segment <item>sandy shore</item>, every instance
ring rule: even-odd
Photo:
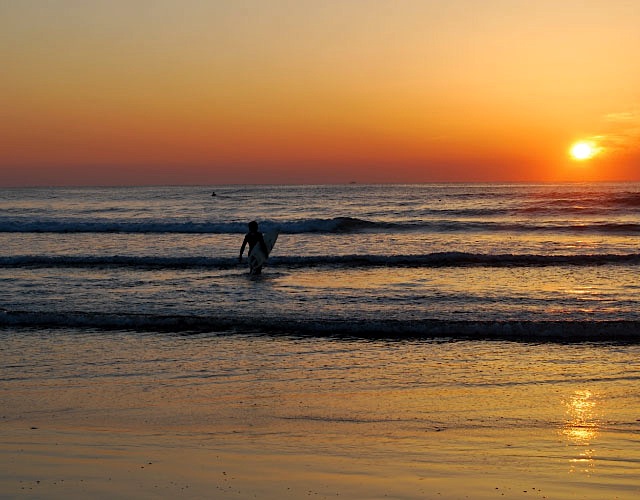
[[[204,434],[171,435],[156,429],[66,429],[42,427],[33,428],[17,422],[4,424],[0,449],[0,490],[2,498],[254,498],[271,499],[292,498],[412,499],[427,498],[460,499],[528,498],[569,499],[638,498],[638,476],[622,472],[614,485],[598,475],[593,459],[569,460],[565,457],[544,460],[544,468],[529,456],[528,442],[537,439],[535,430],[514,433],[510,436],[467,436],[453,432],[433,433],[433,446],[461,447],[458,451],[473,456],[455,463],[432,461],[415,462],[410,454],[405,461],[400,453],[392,463],[369,456],[359,458],[350,449],[342,455],[328,443],[326,453],[311,454],[307,448],[298,452],[264,448],[258,443],[251,444],[241,437],[235,442],[229,437],[220,441]],[[514,461],[510,467],[503,464],[510,460]]]
[[[303,498],[398,499],[634,499],[640,497],[637,372],[632,368],[639,349],[633,346],[532,346],[510,343],[357,343],[260,337],[184,338],[177,336],[64,332],[48,332],[40,337],[20,333],[3,337],[3,365],[0,369],[0,498],[161,498],[298,499]]]

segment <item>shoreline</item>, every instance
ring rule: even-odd
[[[458,464],[436,463],[388,462],[333,455],[270,451],[251,448],[242,450],[222,444],[200,444],[198,436],[159,436],[155,431],[143,436],[132,429],[126,432],[109,429],[93,430],[27,429],[4,425],[0,454],[4,467],[0,477],[0,498],[172,498],[178,496],[189,498],[258,498],[267,499],[312,497],[361,499],[392,498],[492,499],[503,498],[579,498],[596,500],[602,498],[635,499],[638,493],[637,480],[632,476],[614,486],[602,483],[584,471],[567,469],[556,474],[523,467],[519,470],[495,468],[481,453],[475,461]],[[517,460],[522,442],[517,436],[513,443],[493,452],[510,455]]]
[[[599,500],[603,498],[634,499],[640,495],[638,436],[638,345],[550,344],[531,345],[507,342],[391,342],[260,336],[190,336],[71,329],[2,335],[4,364],[0,368],[3,407],[0,416],[0,498],[259,498],[268,500],[308,498],[489,500],[503,498],[530,498]]]

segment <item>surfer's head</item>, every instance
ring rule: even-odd
[[[257,232],[258,230],[258,224],[256,221],[252,221],[248,223],[248,225],[249,231],[253,232]]]

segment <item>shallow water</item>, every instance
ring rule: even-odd
[[[637,274],[640,258],[640,184],[535,185],[464,185],[398,186],[292,186],[216,187],[217,197],[204,187],[0,190],[0,389],[3,426],[1,492],[41,496],[45,482],[59,498],[153,498],[157,487],[171,497],[189,492],[191,497],[210,498],[213,490],[227,498],[300,498],[306,496],[365,498],[634,498],[638,497],[639,318]],[[253,280],[236,260],[247,220],[258,219],[264,230],[280,229],[280,236],[262,276]],[[111,477],[123,481],[114,492]]]
[[[96,439],[104,432],[129,436],[140,445],[163,449],[198,448],[191,460],[211,460],[220,453],[241,454],[249,465],[266,454],[301,458],[323,469],[324,481],[311,480],[308,488],[349,488],[342,481],[351,474],[406,474],[408,483],[376,492],[377,497],[401,495],[420,499],[420,480],[437,481],[429,493],[456,499],[463,479],[480,490],[466,491],[472,498],[496,498],[513,486],[556,493],[547,498],[633,498],[640,493],[637,408],[640,404],[638,347],[626,345],[578,344],[570,345],[499,342],[369,341],[242,335],[189,335],[106,332],[6,330],[1,333],[3,366],[0,370],[5,430],[19,425],[59,431],[58,440],[72,439],[79,428]],[[272,480],[284,484],[307,472],[295,466],[273,472]],[[337,470],[310,457],[333,460]],[[203,488],[211,478],[194,479]],[[563,488],[571,489],[571,496],[557,495]],[[173,480],[183,473],[177,468]]]
[[[585,340],[637,340],[640,322],[635,280],[640,262],[640,184],[501,185],[451,184],[447,185],[347,186],[230,186],[215,188],[216,197],[205,187],[4,189],[0,201],[0,324],[7,326],[61,326],[213,331],[274,331],[360,334],[373,331],[391,336],[496,337],[530,340],[534,337]],[[247,220],[258,219],[263,229],[281,232],[261,280],[246,279],[246,263],[238,264],[237,255]]]

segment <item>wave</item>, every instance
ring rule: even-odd
[[[163,233],[242,234],[247,231],[246,222],[204,222],[182,221],[132,220],[119,221],[115,220],[32,220],[0,219],[0,232],[11,233]],[[289,221],[261,221],[261,229],[265,231],[277,229],[281,232],[290,234],[313,233],[334,233],[353,232],[366,229],[383,229],[394,225],[392,224],[372,222],[356,218],[346,217],[327,218],[318,218]]]
[[[626,207],[630,207],[635,208],[640,207],[640,193],[636,192],[625,192],[610,196],[610,202],[614,204],[620,205]]]
[[[285,234],[325,233],[334,234],[370,232],[401,232],[405,231],[428,232],[461,232],[478,231],[501,232],[592,232],[597,233],[636,234],[640,233],[640,223],[593,221],[586,221],[582,223],[566,223],[561,221],[493,220],[456,220],[452,219],[418,220],[397,222],[375,221],[351,217],[337,217],[333,218],[317,218],[286,221],[267,220],[260,223],[262,231],[277,230]],[[21,220],[0,218],[0,233],[160,233],[205,234],[243,234],[247,231],[245,222],[212,222],[137,220],[114,221],[110,220]]]
[[[55,328],[80,328],[84,329],[150,331],[185,333],[265,334],[270,335],[309,336],[338,336],[369,339],[378,338],[401,339],[430,338],[527,341],[528,342],[640,342],[640,321],[516,321],[408,320],[314,320],[290,318],[239,317],[135,314],[70,311],[66,312],[10,311],[2,309],[0,313],[0,327]]]
[[[125,221],[91,219],[93,220],[17,220],[0,220],[0,232],[9,233],[205,233],[209,234],[240,233],[246,232],[246,223],[215,223],[184,221],[125,220]]]
[[[439,252],[435,253],[410,255],[356,255],[294,256],[274,256],[269,259],[268,266],[274,268],[331,267],[358,268],[387,267],[447,267],[470,266],[501,267],[587,266],[604,265],[640,265],[640,253],[624,254],[587,254],[565,255],[513,254],[490,254],[455,252]],[[175,269],[195,269],[199,268],[218,269],[233,269],[239,266],[237,257],[169,257],[147,256],[65,256],[24,255],[0,257],[0,268],[47,268],[51,267],[90,268],[113,267]]]

